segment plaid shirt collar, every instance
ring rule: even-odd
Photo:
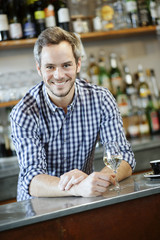
[[[57,106],[53,103],[49,97],[48,93],[47,92],[45,84],[43,83],[42,91],[43,91],[44,98],[46,101],[49,107],[53,113],[59,109],[61,109],[61,108]],[[75,81],[75,90],[73,99],[71,103],[67,108],[68,112],[71,110],[73,110],[75,105],[78,93],[77,85]]]

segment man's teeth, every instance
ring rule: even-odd
[[[63,85],[66,83],[64,82],[61,83],[55,82],[55,85],[59,85],[57,86]]]

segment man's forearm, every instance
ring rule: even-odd
[[[74,194],[72,194],[68,191],[61,191],[58,186],[60,179],[60,178],[53,176],[52,176],[45,174],[38,174],[40,175],[36,175],[32,180],[30,184],[29,191],[31,196],[38,197],[54,197],[67,196],[71,196]]]
[[[72,196],[76,196],[89,197],[98,196],[102,195],[110,184],[112,182],[114,182],[114,178],[115,174],[110,174],[99,172],[94,172],[87,177],[79,183],[74,185],[68,190],[62,190],[60,189],[59,184],[60,178],[52,176],[45,174],[40,174],[34,177],[31,182],[30,185],[29,191],[31,196],[38,197],[55,197]]]

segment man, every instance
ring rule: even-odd
[[[122,121],[114,99],[111,93],[106,89],[96,86],[91,85],[82,80],[76,79],[76,75],[80,71],[81,63],[81,48],[79,40],[73,33],[69,33],[57,27],[47,29],[41,33],[34,47],[34,53],[38,74],[42,77],[43,81],[31,89],[19,103],[12,110],[11,115],[12,137],[18,157],[20,170],[18,184],[17,200],[19,201],[35,197],[78,196],[89,197],[102,195],[106,190],[109,185],[115,183],[115,175],[112,170],[106,167],[100,172],[94,172],[92,167],[93,163],[94,149],[99,136],[102,144],[111,140],[118,142],[123,158],[117,174],[117,177],[119,181],[131,175],[135,165],[135,160],[129,144],[125,137],[122,125]]]

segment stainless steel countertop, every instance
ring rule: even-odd
[[[93,209],[131,200],[138,198],[144,197],[160,193],[160,179],[156,179],[152,180],[149,178],[145,178],[143,174],[138,174],[130,177],[124,180],[120,183],[121,187],[121,191],[118,193],[114,191],[108,191],[101,197],[86,198],[78,197],[74,197],[52,198],[37,198],[20,202],[3,205],[0,206],[0,231],[11,229],[23,226],[56,218]]]

